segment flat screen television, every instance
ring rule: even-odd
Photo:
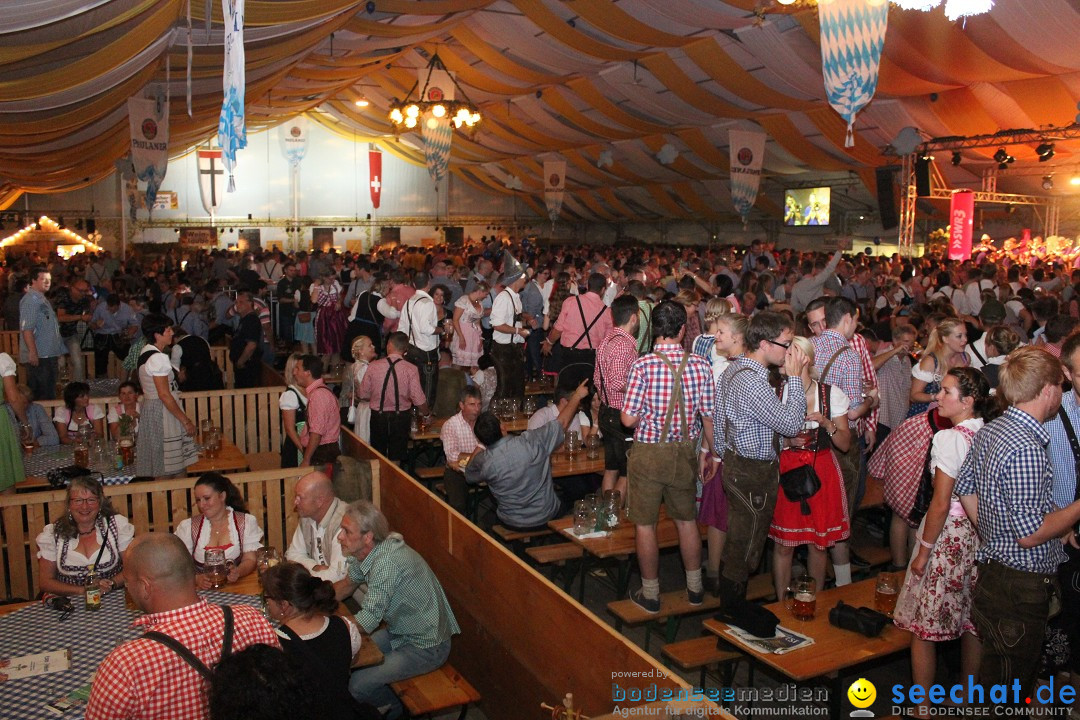
[[[789,226],[826,226],[830,224],[830,209],[831,187],[816,187],[818,188],[790,189],[785,191],[784,225]]]

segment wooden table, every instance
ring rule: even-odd
[[[589,474],[602,474],[605,469],[605,461],[602,448],[597,459],[589,459],[584,448],[575,453],[574,459],[571,461],[567,453],[563,450],[557,451],[551,455],[552,468],[552,478]]]
[[[870,578],[849,585],[818,592],[815,618],[807,622],[795,619],[781,601],[764,606],[778,617],[781,625],[813,638],[814,645],[784,654],[767,654],[747,648],[731,639],[724,631],[728,626],[721,621],[710,619],[704,621],[704,627],[756,662],[769,666],[796,682],[804,682],[818,678],[825,678],[831,681],[830,702],[834,705],[830,717],[840,717],[841,671],[885,658],[908,649],[911,642],[911,634],[889,623],[877,638],[868,638],[858,633],[837,628],[829,623],[829,611],[841,600],[855,607],[863,606],[873,608],[876,578]]]
[[[435,418],[429,426],[424,430],[410,433],[410,438],[414,441],[431,441],[440,439],[440,433],[442,425],[450,418]],[[502,420],[503,426],[507,432],[515,434],[523,432],[527,429],[528,421],[528,417],[520,413],[510,420]]]
[[[200,475],[207,472],[226,472],[247,471],[249,464],[246,455],[233,443],[223,439],[220,450],[215,458],[208,458],[205,453],[200,454],[199,459],[196,463],[188,467],[186,471],[188,475]]]
[[[582,538],[573,533],[574,519],[571,515],[549,521],[548,526],[584,549],[580,571],[579,592],[579,601],[583,600],[585,579],[592,559],[602,560],[616,558],[618,571],[615,588],[618,597],[622,597],[626,594],[629,581],[630,565],[636,552],[636,527],[625,519],[604,538]],[[660,517],[656,527],[657,544],[660,549],[675,547],[679,546],[679,537],[674,521],[667,517],[662,507]],[[699,530],[704,536],[704,529],[699,526]],[[572,582],[572,576],[567,584]]]
[[[553,376],[551,379],[546,379],[538,381],[530,381],[526,383],[525,390],[525,395],[552,395],[555,391],[555,380]]]

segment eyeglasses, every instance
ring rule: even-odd
[[[766,340],[771,344],[778,346],[785,349],[785,350],[791,348],[792,342],[783,343],[778,341],[772,340]]]
[[[99,504],[99,499],[95,497],[96,498],[74,498],[70,500],[70,503],[74,505],[90,505]]]

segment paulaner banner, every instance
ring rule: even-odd
[[[279,126],[279,135],[282,154],[292,167],[297,167],[305,157],[308,146],[308,130],[309,122],[307,116],[299,115],[283,125]]]
[[[563,202],[566,184],[566,162],[562,160],[544,161],[544,176],[545,202],[551,222],[555,223],[560,213]]]
[[[759,190],[766,136],[764,133],[744,130],[733,129],[729,131],[730,171],[730,183],[733,205],[745,223],[754,204]]]
[[[955,260],[965,260],[970,258],[972,249],[972,243],[974,212],[974,193],[969,190],[957,190],[952,193],[950,211],[949,252],[949,258]]]
[[[168,159],[169,131],[169,115],[167,103],[162,105],[163,109],[160,118],[157,113],[157,103],[156,99],[129,98],[128,105],[131,141],[130,145],[132,162],[137,178],[146,183],[146,207],[153,207],[157,192],[166,174]]]

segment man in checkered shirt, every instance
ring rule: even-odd
[[[689,603],[697,606],[704,600],[701,572],[701,540],[696,521],[696,482],[698,475],[711,478],[716,469],[710,451],[712,433],[712,372],[707,360],[684,352],[681,343],[685,331],[686,311],[682,304],[666,301],[657,306],[652,314],[655,341],[652,352],[634,362],[630,369],[621,416],[623,426],[636,429],[628,459],[629,517],[636,527],[636,547],[643,587],[630,595],[633,601],[649,613],[658,613],[660,608],[656,527],[662,501],[669,517],[675,522],[686,575]],[[702,454],[699,461],[696,455],[696,417],[702,419]],[[681,390],[675,389],[674,378],[681,367]],[[679,403],[671,403],[676,394],[682,399]]]
[[[1046,448],[1050,437],[1043,423],[1055,416],[1061,404],[1063,373],[1059,360],[1037,347],[1015,349],[1000,369],[998,393],[1010,404],[1003,415],[980,429],[957,476],[955,488],[969,516],[974,518],[983,543],[977,551],[978,579],[973,598],[972,618],[983,644],[978,680],[984,685],[1021,683],[1020,697],[1030,697],[1036,681],[1043,641],[1059,565],[1067,559],[1062,543],[1078,544],[1074,529],[1080,518],[1080,499],[1058,509],[1053,500],[1053,469]]]
[[[221,659],[224,630],[223,612],[218,606],[209,604],[196,593],[194,566],[183,542],[173,534],[152,533],[136,537],[127,550],[124,569],[128,594],[145,614],[135,621],[136,626],[168,635],[186,647],[210,669]],[[173,720],[204,720],[208,713],[203,677],[172,648],[147,638],[136,638],[111,651],[99,668],[93,684],[85,716],[87,720],[116,720],[126,718]],[[257,609],[239,605],[231,607],[233,618],[232,653],[258,643],[280,648],[275,631]]]

